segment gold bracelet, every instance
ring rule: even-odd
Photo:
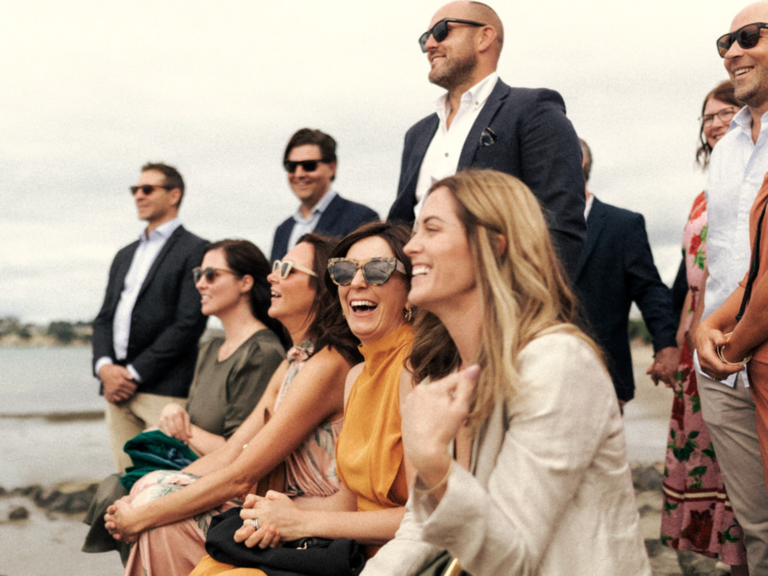
[[[719,359],[724,363],[728,365],[735,366],[746,365],[752,358],[754,354],[750,353],[741,361],[739,362],[731,362],[725,359],[723,353],[724,345],[716,346],[716,352]]]
[[[447,484],[450,475],[452,471],[454,466],[455,460],[451,459],[447,473],[445,475],[440,482],[431,488],[425,489],[424,490],[420,489],[418,490],[423,494],[429,494],[433,493],[438,490],[443,486]]]

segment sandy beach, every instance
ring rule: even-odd
[[[80,550],[87,528],[82,522],[83,513],[68,514],[38,507],[30,495],[16,492],[0,493],[0,576],[46,576],[53,573],[63,576],[104,576],[121,574],[122,567],[117,554],[84,554]],[[636,478],[638,508],[641,512],[641,520],[654,571],[654,576],[672,576],[691,574],[720,576],[725,573],[714,569],[714,562],[694,554],[684,556],[682,564],[695,564],[683,571],[675,552],[658,544],[661,507],[660,475],[665,449],[668,422],[672,399],[670,391],[664,387],[656,387],[644,373],[653,358],[650,346],[634,346],[633,353],[637,390],[635,399],[627,405],[624,416],[629,460],[642,477],[639,484]],[[28,484],[41,483],[42,491],[26,490],[38,494],[38,500],[58,490],[59,500],[65,501],[68,494],[76,493],[100,478],[65,478],[66,465],[61,462],[32,462],[29,467],[31,473],[23,475]],[[88,470],[108,474],[112,468],[103,421],[93,421],[67,431],[65,422],[52,436],[75,434],[75,429],[92,440],[87,450]],[[17,430],[14,439],[4,435],[4,440],[21,443],[39,441]],[[14,510],[23,515],[20,509],[26,510],[28,518],[12,520],[8,517]],[[40,478],[55,478],[49,483],[41,482]]]

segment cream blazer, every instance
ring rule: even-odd
[[[524,575],[557,576],[648,576],[652,574],[641,533],[625,445],[623,424],[612,382],[591,347],[577,336],[555,331],[534,340],[519,355],[520,388],[511,401],[497,403],[483,430],[472,447],[471,473],[455,465],[441,502],[419,490],[418,478],[412,488],[405,517],[394,540],[383,547],[367,564],[362,576],[414,575],[444,548],[459,559],[464,569],[474,576]]]

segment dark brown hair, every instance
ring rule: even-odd
[[[288,160],[288,156],[293,148],[305,145],[316,145],[320,148],[321,156],[321,161],[330,163],[337,161],[336,152],[336,142],[334,138],[327,134],[317,129],[302,128],[293,134],[286,147],[284,153],[284,161]],[[332,181],[335,177],[335,173],[331,179]]]
[[[185,185],[182,177],[178,170],[174,167],[163,163],[156,163],[148,162],[141,168],[141,172],[154,171],[160,172],[164,175],[165,185],[170,190],[177,188],[179,189],[181,193],[177,207],[180,207],[185,190]]]
[[[371,222],[361,226],[346,236],[339,242],[331,253],[330,257],[345,257],[352,246],[365,238],[374,237],[382,238],[390,247],[395,257],[404,264],[406,272],[404,276],[406,289],[410,291],[410,284],[412,267],[410,258],[404,253],[404,247],[410,239],[411,229],[405,225],[388,222]],[[342,310],[338,294],[338,287],[331,279],[326,269],[323,276],[327,291],[330,296],[326,303],[325,311],[323,315],[326,320],[324,329],[331,335],[350,330],[342,314]]]
[[[269,316],[268,312],[271,302],[271,289],[267,277],[271,270],[268,260],[257,246],[247,240],[225,239],[212,244],[207,248],[206,253],[218,249],[223,250],[228,267],[234,272],[237,277],[248,275],[253,279],[253,284],[249,294],[249,304],[253,316],[264,324],[278,336],[281,342],[286,349],[291,346],[290,336],[279,321]]]
[[[700,144],[696,152],[696,161],[704,170],[708,166],[712,148],[708,143],[704,134],[703,116],[707,103],[711,98],[732,105],[739,109],[744,105],[734,96],[734,85],[730,80],[726,80],[717,85],[713,90],[708,93],[704,100],[702,107],[702,117],[699,136]]]
[[[310,276],[310,283],[315,290],[315,299],[307,317],[315,316],[307,331],[308,335],[315,341],[315,353],[326,347],[336,349],[350,364],[357,364],[363,360],[358,350],[359,340],[352,334],[343,317],[340,307],[335,308],[330,304],[339,299],[327,290],[326,283],[322,280],[327,273],[327,263],[337,244],[337,239],[324,237],[310,232],[300,237],[297,244],[307,243],[313,246],[313,260],[312,269],[318,277]],[[336,330],[328,330],[329,325],[337,325],[340,321],[346,329]]]

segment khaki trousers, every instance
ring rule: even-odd
[[[108,430],[113,458],[120,474],[124,474],[126,468],[132,465],[131,459],[123,450],[125,443],[133,437],[149,428],[157,426],[162,410],[168,403],[175,402],[184,406],[187,398],[182,398],[142,393],[137,393],[124,402],[117,404],[106,402],[105,418]]]
[[[697,372],[698,389],[702,402],[702,413],[712,439],[731,505],[743,530],[750,575],[768,574],[768,495],[757,429],[755,401],[749,388],[745,388],[741,374],[737,379],[736,388],[731,388]]]

